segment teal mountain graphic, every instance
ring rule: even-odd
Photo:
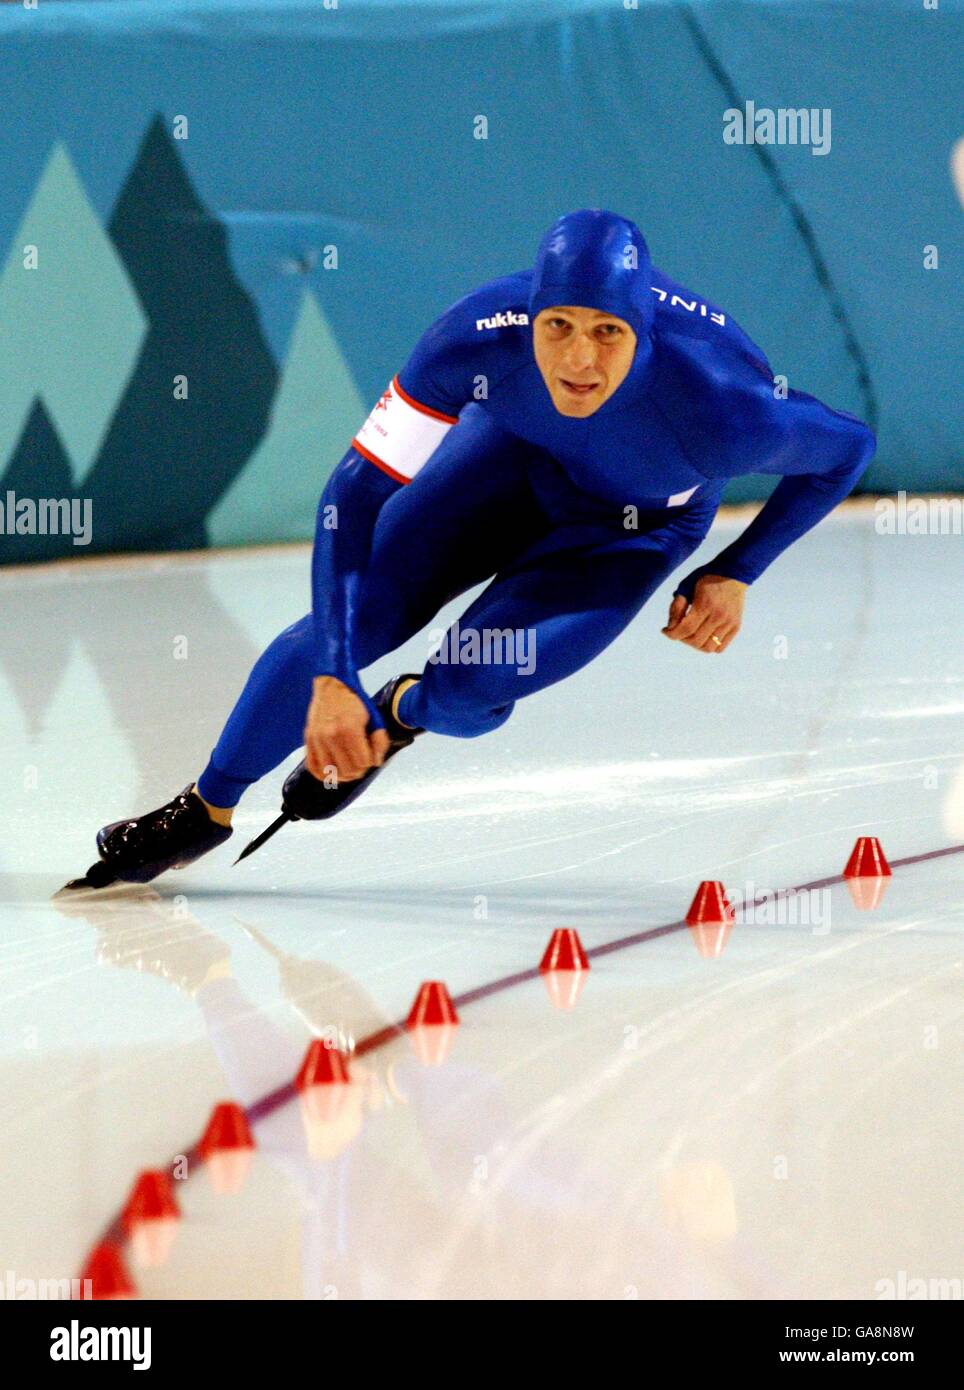
[[[84,493],[93,500],[95,521],[93,550],[189,549],[206,544],[205,518],[242,468],[264,432],[278,375],[252,303],[231,269],[225,228],[211,215],[195,193],[160,115],[150,124],[114,210],[108,230],[148,316],[149,328],[139,359],[96,462],[84,482]],[[174,378],[188,377],[188,400],[174,399]]]
[[[0,501],[4,506],[4,528],[0,535],[0,558],[5,563],[21,563],[56,558],[65,554],[82,555],[89,549],[73,546],[71,535],[59,536],[9,534],[8,493],[12,492],[17,499],[65,499],[69,502],[74,496],[74,484],[68,455],[42,401],[36,399],[29,413],[23,431],[0,483]]]
[[[207,532],[211,545],[236,545],[262,540],[266,534],[294,539],[312,538],[319,497],[327,478],[363,422],[366,409],[329,326],[311,291],[306,290],[291,340],[280,386],[274,403],[269,430],[244,470],[237,476],[208,518]]]
[[[90,204],[64,145],[55,143],[12,241],[0,276],[0,462],[8,459],[36,397],[42,399],[66,450],[73,477],[79,482],[92,464],[135,363],[146,331],[146,317],[119,255]],[[24,247],[37,247],[37,266],[24,268]]]
[[[160,114],[151,120],[117,200],[107,231],[102,228],[62,143],[55,144],[0,272],[0,344],[6,366],[0,382],[0,490],[30,497],[77,497],[93,505],[93,539],[83,553],[183,548],[311,536],[321,488],[364,418],[365,408],[347,362],[314,295],[305,291],[281,381],[252,300],[232,271],[226,229],[198,197]],[[0,561],[40,560],[79,554],[67,537],[0,537]],[[39,247],[39,270],[23,269],[23,247]],[[187,399],[174,398],[177,378],[187,381]]]

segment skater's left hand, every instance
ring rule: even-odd
[[[668,624],[661,631],[672,640],[679,641],[700,651],[712,654],[722,653],[740,630],[746,593],[748,586],[741,581],[707,573],[697,581],[691,605],[683,595],[675,595],[670,606]]]
[[[364,703],[354,691],[337,678],[326,675],[315,677],[304,733],[307,771],[320,780],[326,780],[333,772],[344,781],[358,780],[370,767],[382,765],[389,746],[388,736],[383,728],[368,733],[369,714]]]

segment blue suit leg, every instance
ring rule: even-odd
[[[668,575],[695,549],[709,527],[716,504],[709,508],[695,508],[669,520],[657,519],[645,533],[622,535],[611,526],[562,526],[529,550],[515,565],[496,577],[447,634],[438,660],[427,663],[420,683],[404,694],[398,710],[404,722],[453,737],[474,737],[497,728],[509,718],[516,700],[537,692],[583,668],[616,639]]]

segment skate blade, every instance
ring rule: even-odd
[[[77,902],[90,900],[105,901],[117,898],[126,898],[141,899],[147,897],[159,897],[156,891],[149,889],[147,885],[118,880],[101,887],[91,883],[86,876],[70,881],[51,896],[51,901],[58,903]]]

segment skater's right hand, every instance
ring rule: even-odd
[[[315,677],[304,734],[307,770],[317,778],[331,783],[333,770],[339,780],[348,781],[359,779],[371,766],[381,766],[389,747],[388,735],[382,728],[368,734],[369,713],[363,701],[343,682],[332,676]]]

